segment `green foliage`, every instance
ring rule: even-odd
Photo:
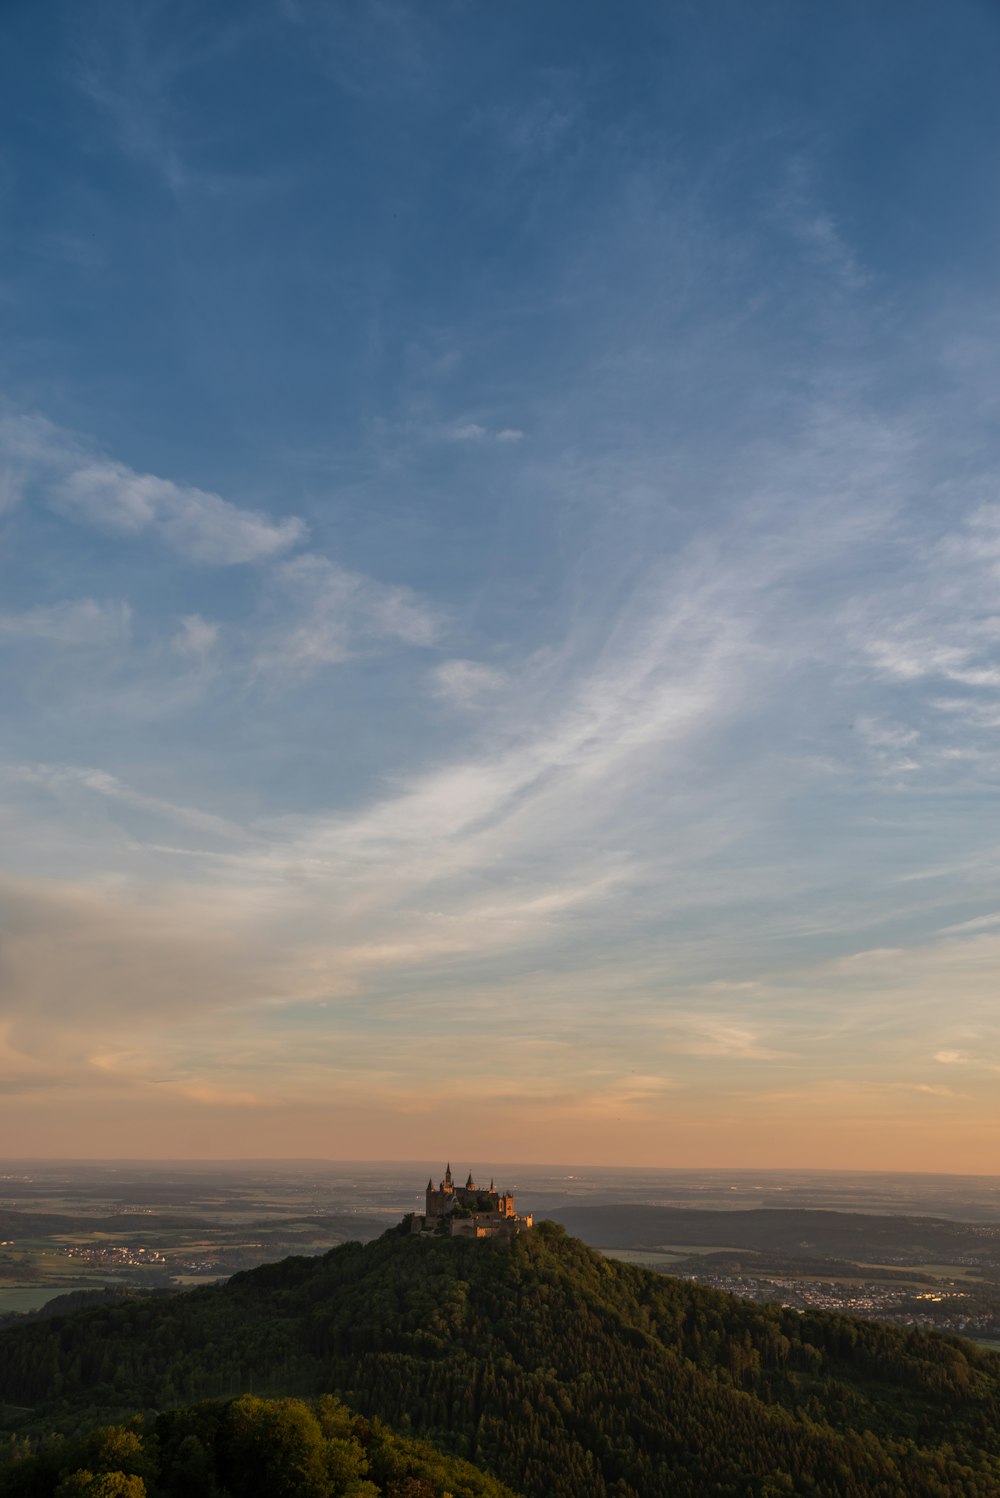
[[[393,1435],[381,1422],[359,1418],[330,1395],[309,1403],[293,1399],[266,1400],[249,1395],[227,1402],[211,1402],[150,1417],[140,1429],[102,1428],[70,1442],[44,1443],[37,1453],[21,1453],[6,1467],[0,1480],[2,1498],[227,1498],[402,1498],[516,1498],[510,1491],[461,1460],[444,1456],[426,1445]],[[141,1466],[147,1475],[98,1465],[112,1460],[116,1452],[133,1468]]]
[[[94,1474],[85,1469],[80,1469],[66,1476],[54,1490],[54,1498],[146,1498],[147,1490],[143,1480],[135,1475],[117,1471]]]
[[[77,1430],[142,1409],[164,1411],[142,1438],[158,1447],[156,1477],[120,1446],[105,1446],[104,1464],[146,1480],[150,1493],[203,1498],[229,1493],[384,1494],[424,1498],[419,1484],[463,1498],[498,1492],[473,1468],[456,1477],[440,1453],[408,1443],[413,1430],[533,1498],[685,1498],[794,1494],[822,1498],[977,1498],[1000,1494],[1000,1359],[965,1342],[834,1316],[753,1305],[601,1257],[548,1223],[507,1243],[390,1233],[371,1245],[346,1244],[319,1259],[292,1258],[233,1278],[228,1284],[162,1300],[103,1306],[0,1333],[0,1398],[37,1411],[20,1430]],[[89,1447],[83,1458],[62,1461],[57,1473],[102,1470]],[[361,1419],[328,1398],[304,1407],[302,1397],[333,1389],[363,1415]],[[257,1391],[298,1398],[219,1400],[252,1384]],[[8,1490],[50,1498],[51,1486]],[[380,1420],[408,1434],[391,1437]],[[175,1409],[215,1395],[217,1402]]]
[[[327,1469],[326,1445],[320,1424],[313,1413],[301,1402],[287,1399],[266,1401],[245,1395],[229,1406],[226,1413],[224,1449],[229,1484],[245,1498],[331,1498],[334,1486]]]

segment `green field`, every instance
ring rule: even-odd
[[[668,1267],[681,1259],[683,1255],[670,1251],[664,1251],[637,1249],[599,1248],[596,1251],[606,1257],[626,1263],[650,1267]]]
[[[0,1245],[0,1316],[36,1310],[58,1296],[81,1290],[97,1290],[109,1286],[151,1289],[171,1285],[188,1288],[216,1282],[237,1271],[290,1254],[322,1254],[348,1235],[343,1231],[304,1218],[301,1204],[284,1221],[260,1221],[260,1205],[254,1206],[219,1216],[217,1226],[209,1213],[206,1220],[177,1225],[139,1213],[93,1224],[54,1216],[49,1236],[17,1234],[16,1217],[8,1216],[6,1230],[14,1235]],[[67,1250],[98,1252],[123,1246],[134,1252],[132,1262],[97,1261],[68,1256]],[[138,1250],[165,1254],[167,1263],[143,1263]]]
[[[963,1280],[978,1283],[982,1282],[984,1276],[979,1268],[963,1265],[935,1263],[927,1263],[910,1266],[906,1266],[913,1272],[927,1274],[942,1279]]]

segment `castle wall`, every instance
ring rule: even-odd
[[[475,1213],[471,1217],[459,1218],[452,1218],[450,1230],[451,1236],[477,1238],[512,1237],[521,1230],[532,1226],[532,1217],[508,1216],[492,1213]]]
[[[412,1232],[428,1231],[446,1218],[450,1218],[449,1229],[453,1236],[485,1237],[510,1236],[524,1228],[533,1226],[531,1216],[521,1216],[516,1212],[513,1193],[477,1188],[470,1175],[466,1186],[458,1187],[453,1184],[450,1167],[437,1188],[429,1181],[426,1192],[426,1211],[424,1217],[413,1217]],[[464,1208],[460,1215],[455,1214],[458,1207]]]

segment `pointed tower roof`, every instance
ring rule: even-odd
[[[466,1184],[466,1189],[475,1189],[475,1185],[472,1174],[471,1170],[470,1170]]]
[[[433,1182],[432,1177],[429,1177],[427,1185],[427,1190],[432,1192],[433,1188]]]

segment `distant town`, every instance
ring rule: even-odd
[[[941,1331],[1000,1343],[1000,1307],[994,1294],[984,1298],[975,1290],[943,1285],[935,1290],[916,1290],[903,1286],[844,1278],[767,1277],[686,1270],[676,1276],[761,1304],[776,1302],[796,1310],[823,1310],[880,1321],[891,1325]]]

